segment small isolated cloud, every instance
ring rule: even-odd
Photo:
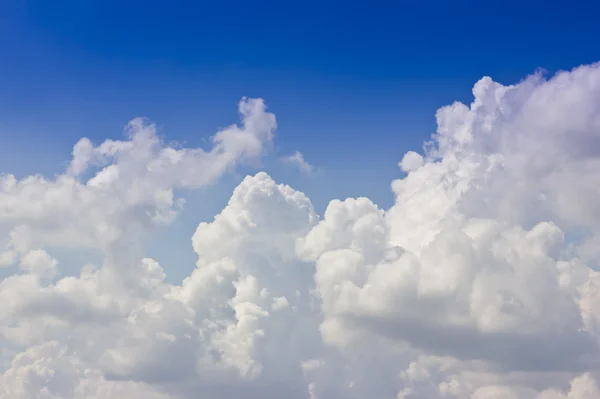
[[[313,171],[313,166],[306,161],[302,153],[297,150],[294,154],[287,156],[281,158],[281,161],[285,163],[293,166],[297,168],[303,172],[309,174]]]
[[[244,159],[259,157],[272,139],[276,122],[261,100],[243,100],[240,106],[241,122],[215,134],[212,149],[170,148],[158,139],[152,124],[138,119],[129,124],[127,140],[94,144],[84,139],[75,147],[70,168],[51,181],[35,175],[21,179],[6,174],[0,178],[0,261],[15,273],[0,280],[0,336],[7,350],[0,352],[5,369],[0,371],[0,399],[102,399],[283,398],[297,399],[414,398],[592,399],[600,396],[600,272],[600,65],[588,65],[546,80],[536,74],[511,87],[484,78],[475,84],[472,104],[455,103],[437,110],[437,134],[425,154],[407,153],[399,164],[406,176],[391,183],[396,203],[386,211],[367,198],[332,199],[321,218],[306,195],[260,172],[242,180],[219,215],[198,225],[190,243],[198,258],[194,271],[180,284],[169,284],[162,264],[144,256],[142,248],[147,232],[174,219],[183,205],[175,189],[204,187]],[[101,265],[84,265],[77,276],[60,276],[62,260],[55,249],[69,248],[103,254]]]

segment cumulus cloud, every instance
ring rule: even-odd
[[[294,154],[287,156],[281,158],[281,161],[285,163],[293,166],[305,173],[310,174],[313,170],[313,166],[304,159],[304,155],[301,152],[297,151]]]
[[[600,396],[600,272],[600,65],[588,65],[547,79],[537,74],[509,87],[485,77],[475,84],[473,104],[454,103],[437,111],[437,134],[423,153],[407,152],[398,164],[406,176],[391,183],[396,203],[386,211],[367,198],[333,199],[320,218],[307,196],[261,172],[245,178],[234,191],[226,207],[209,222],[199,224],[190,243],[198,258],[195,270],[179,285],[165,282],[167,266],[143,255],[144,232],[174,219],[184,204],[174,190],[205,186],[245,159],[259,157],[272,139],[276,121],[260,100],[244,99],[240,105],[241,123],[216,133],[211,150],[170,147],[159,139],[153,124],[136,119],[127,126],[127,140],[94,144],[83,138],[75,147],[69,169],[51,181],[35,175],[21,180],[7,174],[0,181],[1,262],[15,273],[0,281],[0,334],[7,346],[1,355],[13,358],[0,377],[0,398],[269,398],[427,398],[586,399]],[[60,276],[61,260],[52,254],[56,248],[78,248],[102,253],[102,264],[82,266],[79,276]]]

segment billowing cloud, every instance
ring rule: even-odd
[[[275,119],[260,100],[243,100],[240,105],[241,123],[216,133],[211,150],[170,147],[158,138],[154,125],[138,119],[128,124],[126,140],[94,144],[83,138],[74,148],[72,161],[65,173],[51,180],[35,176],[19,180],[8,174],[0,182],[1,263],[14,273],[0,281],[0,329],[5,367],[0,378],[0,398],[171,398],[413,398],[586,399],[599,397],[600,349],[600,65],[589,65],[545,79],[537,74],[509,87],[484,78],[475,85],[472,105],[457,103],[437,110],[437,133],[422,153],[408,152],[398,164],[407,176],[391,183],[396,203],[386,211],[367,198],[334,199],[319,218],[307,196],[261,172],[245,178],[234,191],[229,203],[211,222],[199,224],[190,244],[199,257],[194,271],[178,286],[165,281],[167,267],[143,255],[144,232],[173,220],[184,204],[175,189],[203,187],[245,159],[260,157],[273,137]],[[61,261],[54,249],[73,248],[102,254],[101,265],[83,265],[78,276],[61,276]]]

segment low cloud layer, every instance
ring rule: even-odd
[[[179,286],[165,282],[165,271],[172,267],[143,256],[144,237],[158,225],[169,224],[185,204],[176,189],[204,187],[240,163],[260,157],[274,136],[276,121],[260,99],[243,99],[239,106],[242,121],[215,134],[209,150],[170,147],[158,138],[153,124],[137,119],[128,124],[125,140],[94,144],[85,138],[76,143],[68,170],[51,180],[34,175],[20,180],[9,174],[0,178],[0,261],[7,276],[0,281],[0,331],[4,369],[0,378],[0,399],[188,399],[279,398],[328,399],[399,398],[590,399],[600,397],[600,155],[600,65],[588,65],[547,79],[536,74],[513,86],[503,86],[486,77],[475,84],[473,104],[456,103],[437,110],[437,132],[421,153],[408,152],[398,164],[406,176],[391,183],[397,201],[386,211],[366,198],[333,199],[322,217],[316,214],[308,197],[262,172],[245,178],[234,191],[226,207],[209,223],[200,223],[190,243],[199,258],[195,270]],[[61,261],[54,252],[72,250],[102,253],[102,264],[84,264],[78,276],[61,276]]]

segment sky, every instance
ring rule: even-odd
[[[0,3],[0,302],[9,304],[0,309],[0,399],[112,399],[271,398],[342,399],[351,398],[588,399],[600,397],[600,200],[600,85],[598,5],[584,3],[439,1],[333,2],[22,1],[8,0]]]
[[[397,161],[406,150],[421,150],[422,142],[435,132],[434,110],[455,100],[471,102],[473,83],[487,74],[503,84],[514,84],[540,67],[552,72],[596,61],[598,29],[592,5],[567,7],[539,2],[494,3],[490,2],[400,1],[365,5],[336,2],[297,3],[285,2],[196,2],[192,4],[158,1],[6,1],[1,5],[0,44],[3,48],[0,135],[12,145],[2,152],[1,169],[23,174],[60,171],[73,145],[82,135],[97,141],[122,137],[122,127],[133,117],[146,116],[159,125],[168,139],[197,144],[236,118],[235,106],[242,96],[263,98],[279,120],[276,154],[283,156],[299,151],[321,171],[313,184],[295,177],[303,190],[309,190],[322,211],[331,197],[369,195],[387,208],[393,201],[388,185],[370,178],[375,169],[385,183],[398,176]],[[34,150],[46,138],[44,156]]]

